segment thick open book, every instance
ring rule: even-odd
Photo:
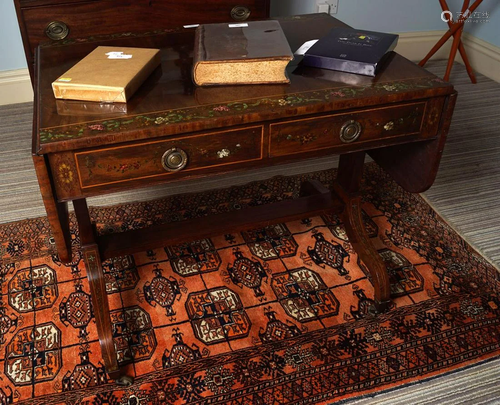
[[[254,21],[236,24],[208,24],[200,25],[197,29],[195,39],[193,77],[197,85],[237,84],[280,83],[289,83],[285,70],[287,65],[294,58],[291,49],[278,21],[268,20],[266,21]]]

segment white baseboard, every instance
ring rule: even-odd
[[[500,47],[497,47],[485,41],[467,33],[463,33],[463,41],[468,58],[473,70],[486,76],[495,81],[500,83]],[[463,64],[462,59],[459,54],[456,60]]]
[[[471,65],[474,71],[482,74],[497,82],[500,82],[500,47],[497,47],[468,33],[464,33],[462,39]],[[429,51],[442,36],[447,31],[428,31],[424,32],[417,32],[401,33],[396,51],[410,60],[418,62],[426,56]],[[452,41],[450,38],[444,45],[431,59],[448,59],[451,47]],[[457,52],[456,61],[463,64],[463,60]]]
[[[463,40],[471,65],[475,71],[484,75],[500,83],[500,48],[467,33],[463,33]],[[0,105],[33,101],[33,92],[29,75],[28,69],[17,69],[19,70],[0,71]],[[401,33],[396,51],[407,58],[413,61],[419,61],[425,57],[429,51],[446,31],[424,31],[422,32],[413,32]],[[450,51],[452,41],[450,39],[431,59],[447,59]],[[456,59],[458,62],[463,63],[462,58],[458,55]]]
[[[5,71],[0,71],[0,105],[19,103],[33,101],[33,91],[28,69],[26,67],[25,69],[21,69]]]
[[[413,61],[418,62],[423,59],[439,39],[444,35],[446,31],[424,31],[420,32],[410,32],[400,33],[397,47],[396,48],[396,52]],[[451,41],[448,41],[431,59],[447,59],[451,48]]]

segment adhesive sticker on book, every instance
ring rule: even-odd
[[[295,55],[303,55],[319,40],[317,39],[313,40],[311,40],[304,43],[295,53]]]
[[[125,54],[121,51],[112,51],[105,54],[108,56],[108,59],[131,59],[132,57],[132,55]]]
[[[244,27],[248,27],[248,23],[237,23],[235,24],[228,24],[229,28],[235,28]]]

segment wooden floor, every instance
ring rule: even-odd
[[[478,250],[500,268],[500,85],[478,74],[478,84],[472,86],[462,65],[455,64],[450,81],[456,86],[459,96],[448,140],[438,176],[434,186],[423,195],[435,209]],[[29,103],[0,107],[0,223],[45,215],[43,206],[30,156],[32,107]],[[377,404],[500,404],[500,359],[466,370],[372,398],[356,400],[353,402],[360,405]],[[195,181],[171,186],[163,186],[88,200],[91,205],[108,205],[128,201],[135,201],[161,197],[166,195],[197,191],[243,183],[282,174],[287,175],[325,169],[336,165],[336,159],[324,158],[299,165],[290,165],[210,180]],[[442,77],[446,66],[444,61],[428,63],[428,69]]]

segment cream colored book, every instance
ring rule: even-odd
[[[121,47],[109,47],[99,46],[60,77],[52,83],[54,94],[57,99],[62,99],[105,102],[126,102],[147,78],[161,63],[160,51],[156,49]]]

